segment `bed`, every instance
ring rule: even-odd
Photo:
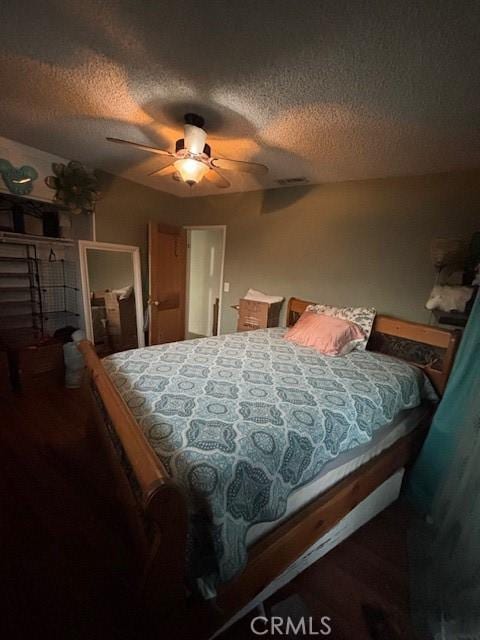
[[[144,567],[141,589],[145,606],[164,622],[189,606],[187,590],[215,600],[217,614],[211,630],[221,629],[257,604],[398,496],[403,472],[420,446],[431,418],[435,393],[442,394],[452,365],[458,339],[456,333],[378,315],[367,350],[331,359],[283,340],[283,329],[270,329],[158,346],[115,354],[100,362],[89,343],[80,345],[92,377],[92,390],[102,409],[99,422],[108,425],[108,434],[121,461],[132,514],[136,506],[137,520],[131,516]],[[292,326],[310,302],[292,298],[287,308],[287,325]]]

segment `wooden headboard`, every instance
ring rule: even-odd
[[[431,381],[437,392],[442,395],[452,368],[461,333],[457,330],[449,330],[381,315],[377,315],[375,319],[367,349],[384,353],[403,359],[422,368]],[[286,321],[288,326],[292,326],[309,305],[315,303],[291,297],[288,303]]]

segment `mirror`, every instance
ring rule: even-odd
[[[80,257],[82,277],[86,333],[88,338],[95,346],[98,355],[102,357],[114,353],[144,346],[142,298],[138,247],[80,241]]]

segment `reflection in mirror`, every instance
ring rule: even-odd
[[[98,354],[103,356],[116,352],[139,347],[138,341],[134,284],[134,274],[133,257],[131,252],[87,248],[86,253],[89,285],[90,304],[93,332],[93,341]]]

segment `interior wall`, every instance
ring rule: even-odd
[[[223,237],[223,231],[219,229],[190,229],[188,238],[189,250],[188,325],[188,333],[204,336],[211,336],[213,323],[213,305],[219,294]]]
[[[87,261],[90,290],[95,292],[104,291],[108,289],[118,289],[134,285],[134,279],[133,258],[132,253],[116,251],[109,251],[94,249],[87,249]]]
[[[104,172],[99,172],[102,193],[102,197],[96,204],[96,241],[132,245],[140,247],[143,287],[146,292],[148,277],[148,238],[147,227],[150,220],[161,222],[172,225],[182,226],[184,222],[183,210],[182,206],[183,200],[171,195]]]
[[[350,182],[183,199],[187,225],[227,224],[224,280],[230,282],[230,292],[223,295],[222,332],[235,331],[237,316],[231,307],[250,287],[287,298],[294,296],[335,305],[374,305],[380,313],[427,323],[430,313],[423,307],[436,275],[430,261],[430,241],[437,236],[469,238],[480,226],[480,171],[464,172]]]

